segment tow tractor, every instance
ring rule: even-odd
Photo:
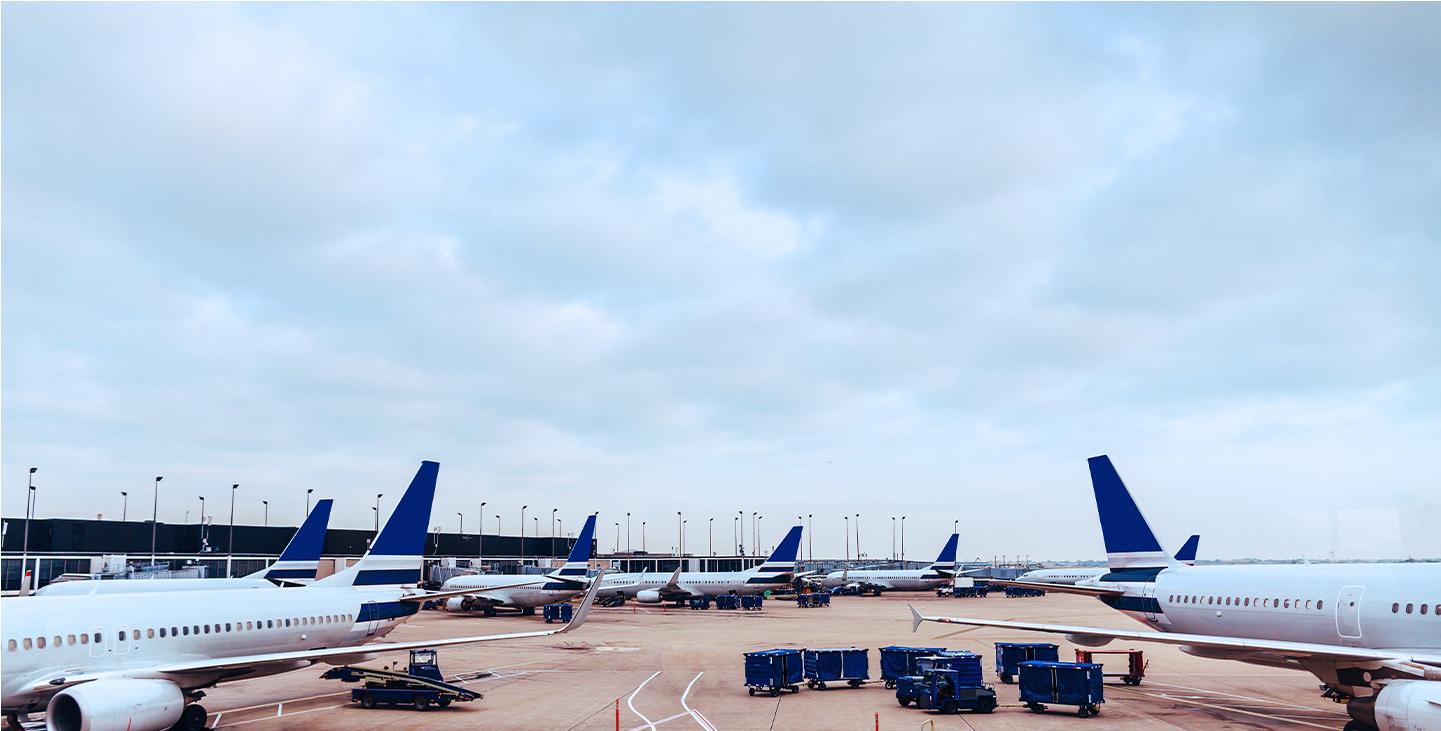
[[[379,705],[410,706],[419,711],[427,711],[433,706],[444,708],[455,702],[467,702],[482,698],[481,694],[444,681],[437,662],[437,651],[429,649],[411,650],[408,672],[353,666],[334,667],[322,674],[321,679],[335,679],[344,682],[363,682],[364,686],[351,689],[351,701],[360,703],[363,708],[370,709]]]

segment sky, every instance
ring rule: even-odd
[[[799,515],[812,515],[815,555],[890,555],[893,520],[905,515],[907,556],[930,558],[959,520],[962,557],[1101,558],[1085,458],[1109,453],[1166,546],[1200,532],[1202,557],[1441,557],[1441,81],[1437,5],[924,5],[6,4],[3,8],[3,344],[0,407],[4,514],[23,516],[26,468],[37,465],[38,515],[118,518],[128,490],[130,519],[145,516],[160,474],[159,519],[181,522],[205,495],[224,523],[234,482],[237,522],[299,524],[306,489],[337,500],[332,526],[370,527],[377,492],[387,513],[423,458],[442,463],[433,524],[473,532],[484,500],[487,531],[518,532],[522,504],[542,535],[554,508],[568,533],[598,510],[604,547],[631,512],[633,546],[668,551],[683,511],[689,551],[729,550],[738,513],[758,513],[765,548]]]

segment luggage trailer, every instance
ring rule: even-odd
[[[409,672],[354,666],[342,666],[329,669],[321,675],[321,679],[337,679],[343,682],[363,682],[364,686],[351,689],[351,701],[360,703],[363,708],[371,709],[381,705],[410,706],[419,711],[427,711],[433,706],[444,708],[455,702],[466,702],[481,699],[483,694],[444,681],[437,664],[437,651],[428,649],[410,651]]]
[[[1125,672],[1103,672],[1103,677],[1111,677],[1120,678],[1124,684],[1134,686],[1139,685],[1144,677],[1148,663],[1142,651],[1133,649],[1111,650],[1076,649],[1076,663],[1090,663],[1105,664],[1094,658],[1098,656],[1127,656],[1127,668]]]

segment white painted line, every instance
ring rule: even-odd
[[[1317,724],[1306,721],[1253,711],[1244,709],[1198,701],[1163,693],[1149,693],[1123,686],[1116,689],[1163,700],[1169,700],[1214,709],[1225,712],[1238,713],[1288,723],[1324,729],[1334,729],[1334,726]]]
[[[651,722],[650,725],[644,725],[633,727],[628,731],[639,731],[655,726],[660,726],[677,719],[684,718],[689,718],[692,716],[687,712],[682,712]]]
[[[1180,685],[1155,681],[1148,681],[1148,685],[1177,688],[1255,702],[1279,708],[1289,708],[1320,713],[1324,713],[1346,717],[1348,714],[1330,709],[1299,705],[1270,699],[1266,699]]]
[[[648,683],[663,671],[656,671],[638,686],[627,698],[626,704],[633,713],[645,722],[645,727],[655,731],[655,724],[647,717],[637,711],[633,704],[633,699]]]
[[[224,714],[224,712],[216,713],[213,720],[210,725],[213,727],[219,726],[221,718]]]
[[[300,715],[323,711],[335,710],[336,709],[350,707],[349,704],[339,705],[326,707],[322,707],[291,713],[286,717],[293,718]],[[232,728],[237,726],[260,722],[268,722],[274,719],[268,716],[259,718],[249,719],[228,724],[225,728]]]
[[[283,703],[277,703],[276,706],[277,710],[276,711],[276,717],[280,717],[284,714],[282,713],[283,707]]]
[[[699,712],[691,708],[687,703],[687,697],[693,686],[704,673],[704,670],[695,676],[687,686],[681,697],[681,705],[694,719],[702,728],[708,731],[716,731],[715,727]]]

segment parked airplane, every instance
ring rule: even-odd
[[[878,596],[884,591],[930,591],[939,586],[952,582],[957,574],[956,559],[959,534],[952,534],[933,564],[924,569],[869,569],[832,571],[824,577],[822,584],[827,589],[845,586],[851,586]]]
[[[449,594],[427,594],[408,587],[419,580],[438,464],[425,461],[367,554],[354,566],[301,589],[282,591],[231,590],[174,592],[161,600],[146,594],[35,597],[4,599],[3,669],[0,673],[0,706],[13,725],[20,715],[44,708],[50,731],[203,729],[208,713],[198,702],[216,682],[281,673],[322,662],[341,664],[367,659],[378,653],[497,640],[541,637],[575,629],[583,623],[596,592],[589,592],[572,622],[559,629],[371,645],[418,611],[420,603]]]
[[[517,607],[526,615],[534,614],[535,607],[549,603],[564,602],[583,592],[590,582],[588,576],[596,519],[596,515],[588,516],[564,566],[555,573],[533,577],[510,575],[468,575],[451,578],[442,587],[442,592],[470,589],[475,592],[449,598],[446,602],[447,612],[482,611],[485,616],[495,616],[497,607]]]
[[[745,571],[725,572],[684,572],[679,568],[669,575],[660,573],[620,573],[608,575],[600,583],[602,596],[622,595],[634,598],[641,603],[682,602],[692,597],[713,596],[728,594],[746,595],[755,594],[788,586],[795,575],[795,565],[801,538],[802,526],[793,526],[768,559],[761,565]]]
[[[1046,584],[1074,585],[1080,583],[1086,583],[1099,578],[1110,572],[1110,568],[1072,567],[1030,570],[1020,575],[1013,580],[994,580],[990,583],[1002,585],[1026,586],[1045,589],[1050,587],[1033,585]],[[1188,565],[1194,565],[1196,558],[1200,536],[1193,533],[1175,556],[1176,561]]]
[[[35,592],[36,596],[80,595],[258,588],[274,588],[279,584],[303,584],[314,580],[317,573],[333,501],[329,499],[321,499],[315,506],[274,563],[266,568],[243,577],[232,578],[83,580],[52,583]]]
[[[1347,730],[1376,728],[1387,731],[1441,728],[1441,564],[1224,565],[1188,566],[1169,560],[1107,456],[1088,460],[1110,570],[1092,586],[1055,587],[1051,590],[1092,595],[1156,631],[1138,631],[1001,620],[923,616],[912,607],[913,629],[925,621],[1064,634],[1075,644],[1099,646],[1116,639],[1174,644],[1189,655],[1308,670],[1333,690],[1349,697]]]

